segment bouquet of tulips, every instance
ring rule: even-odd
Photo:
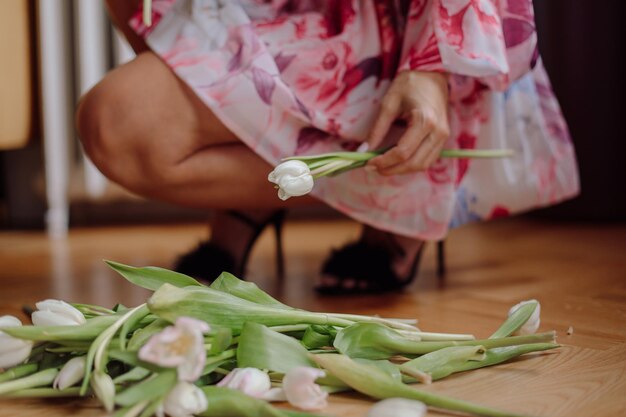
[[[415,326],[415,321],[346,314],[312,312],[290,307],[279,302],[253,284],[224,272],[208,287],[183,274],[154,267],[137,268],[108,261],[110,266],[133,284],[154,291],[146,303],[132,308],[121,305],[111,308],[53,300],[40,301],[31,316],[33,325],[24,325],[14,316],[0,316],[0,398],[96,396],[107,411],[121,417],[164,415],[172,416],[259,417],[313,416],[325,407],[330,393],[354,390],[381,401],[370,409],[368,417],[424,415],[426,406],[479,416],[515,416],[519,415],[423,391],[416,384],[429,384],[452,374],[499,364],[523,354],[557,348],[554,332],[535,334],[539,324],[539,304],[534,299],[512,307],[506,320],[488,339],[476,340],[472,335],[424,332]],[[285,401],[302,412],[272,407],[271,401]]]

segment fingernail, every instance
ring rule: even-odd
[[[373,165],[366,165],[364,168],[365,170],[369,172],[373,172],[377,171],[377,168]]]
[[[369,149],[369,144],[366,142],[364,142],[357,148],[357,152],[367,152]]]

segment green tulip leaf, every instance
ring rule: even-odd
[[[272,306],[277,308],[292,309],[292,308],[280,302],[262,290],[255,284],[251,282],[247,282],[239,279],[232,274],[223,271],[220,275],[209,287],[215,290],[221,291],[242,299],[258,304]]]
[[[237,361],[239,367],[254,367],[260,369],[265,369],[276,372],[287,373],[290,369],[301,366],[316,367],[315,363],[310,359],[308,351],[295,339],[289,336],[273,331],[262,325],[248,321],[245,325],[239,338],[239,343],[237,349]]]
[[[183,274],[158,267],[134,267],[111,261],[105,260],[108,266],[110,267],[130,282],[140,287],[155,291],[164,284],[169,284],[176,287],[197,286],[202,286],[202,284],[193,278]]]

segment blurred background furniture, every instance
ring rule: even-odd
[[[626,95],[626,59],[624,53],[624,41],[626,37],[626,25],[622,22],[626,12],[626,3],[620,0],[607,0],[600,2],[581,0],[534,0],[540,50],[547,70],[567,121],[574,141],[581,173],[581,195],[577,198],[555,207],[540,211],[538,215],[556,219],[595,221],[626,220],[626,195],[625,191],[626,171],[626,136],[623,125],[624,99]]]
[[[15,149],[24,147],[32,136],[33,118],[33,89],[32,65],[31,61],[33,52],[30,40],[30,19],[28,3],[23,1],[0,0],[0,57],[2,57],[2,65],[0,71],[0,150]]]

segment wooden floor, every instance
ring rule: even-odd
[[[288,261],[288,279],[282,287],[274,279],[274,251],[272,235],[265,233],[255,249],[250,266],[250,279],[292,305],[302,308],[401,317],[418,317],[423,330],[473,333],[477,336],[488,336],[504,318],[509,307],[520,300],[537,297],[542,303],[542,330],[556,329],[563,347],[555,352],[532,356],[506,365],[454,376],[421,389],[439,392],[491,406],[538,416],[625,416],[626,410],[626,225],[579,225],[546,223],[529,220],[509,220],[468,226],[452,232],[447,242],[448,275],[444,283],[438,283],[434,271],[434,246],[428,246],[417,283],[402,294],[346,298],[322,298],[311,292],[320,265],[329,247],[338,246],[357,235],[356,224],[341,221],[315,222],[288,222],[285,233]],[[106,268],[101,259],[111,259],[130,264],[169,266],[176,255],[198,242],[206,233],[203,225],[99,228],[73,230],[68,241],[49,242],[42,233],[0,232],[0,314],[19,314],[22,306],[46,298],[56,298],[111,306],[118,301],[131,306],[143,302],[149,294],[128,284]],[[99,416],[105,414],[92,402],[1,401],[0,416]],[[369,403],[357,395],[335,397],[325,414],[341,416],[364,416]],[[572,335],[565,335],[570,325],[575,330]],[[431,411],[429,416],[445,415]]]

